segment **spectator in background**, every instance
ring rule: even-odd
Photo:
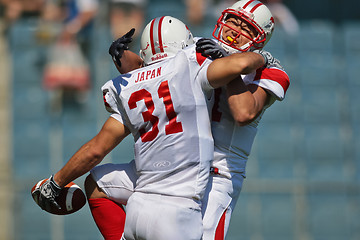
[[[49,41],[51,45],[49,49],[47,63],[44,70],[44,80],[43,84],[46,89],[51,90],[59,89],[62,90],[77,90],[75,91],[66,91],[68,98],[71,96],[77,96],[78,91],[84,92],[90,88],[91,68],[89,65],[92,35],[94,20],[97,15],[99,4],[98,0],[48,0],[47,5],[43,13],[43,18],[42,25],[38,30],[38,36],[40,40],[45,40]],[[60,25],[56,33],[48,33],[55,28],[46,26],[51,22],[52,26]],[[83,96],[77,98],[80,102]]]
[[[225,9],[237,2],[237,0],[211,0],[213,17],[217,19],[214,20],[216,20],[220,17],[217,15]]]
[[[44,4],[44,0],[0,0],[0,4],[3,5],[4,11],[3,16],[4,14],[4,19],[9,23],[11,23],[15,21],[21,17],[32,16],[39,16],[43,8]]]
[[[91,32],[94,18],[96,17],[98,6],[98,0],[66,0],[63,2],[64,6],[64,10],[65,14],[64,25],[60,34],[60,41],[73,41],[77,40],[86,56],[88,57],[88,50],[91,37]]]
[[[111,32],[113,39],[116,39],[124,35],[129,29],[133,28],[138,29],[142,29],[145,21],[145,8],[147,4],[148,0],[109,0],[109,17]],[[132,37],[137,38],[139,33],[137,30]]]
[[[89,47],[89,41],[91,38],[91,33],[93,26],[94,19],[97,15],[99,4],[98,0],[45,0],[44,7],[42,13],[39,31],[55,31],[54,29],[43,29],[44,26],[51,25],[51,28],[56,28],[56,36],[57,40],[63,42],[70,42],[77,41],[80,45],[84,53],[87,55],[87,51]],[[39,37],[48,37],[41,34],[45,34],[41,32]]]
[[[15,22],[20,19],[28,18],[32,18],[37,19],[41,14],[43,10],[45,4],[44,3],[45,0],[0,0],[0,5],[1,27],[1,31],[6,33],[9,28]]]
[[[288,7],[284,4],[282,0],[261,0],[269,9],[273,15],[275,19],[276,24],[282,28],[283,28],[286,33],[290,35],[295,35],[298,33],[299,29],[299,24],[296,17],[295,16]]]
[[[187,19],[191,26],[192,25],[198,25],[202,23],[205,14],[206,4],[207,0],[185,0],[187,15]]]

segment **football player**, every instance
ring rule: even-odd
[[[242,81],[232,81],[226,86],[215,90],[215,101],[212,111],[212,131],[215,147],[209,183],[203,201],[203,210],[204,240],[224,240],[227,233],[231,217],[242,188],[243,182],[246,176],[246,165],[257,131],[258,125],[266,109],[270,107],[276,100],[282,101],[290,84],[289,77],[277,60],[268,56],[269,61],[266,67],[258,69],[249,74],[242,75]],[[218,20],[213,33],[214,38],[218,40],[219,44],[228,54],[261,50],[269,41],[274,29],[274,19],[268,8],[258,0],[241,0],[224,10]],[[269,53],[262,50],[262,54],[269,55]]]
[[[101,162],[103,158],[129,134],[133,135],[135,143],[135,159],[131,165],[136,176],[136,187],[127,201],[124,239],[165,239],[201,239],[203,234],[201,204],[209,178],[210,163],[214,152],[208,108],[209,101],[213,96],[213,89],[225,85],[242,73],[247,74],[251,70],[264,65],[265,61],[262,55],[255,53],[236,54],[212,61],[197,53],[191,33],[182,22],[174,18],[166,16],[153,19],[146,27],[142,36],[141,54],[145,67],[134,70],[109,81],[102,88],[106,109],[112,114],[97,135],[79,149],[61,169],[40,187],[39,205],[45,209],[52,206],[58,206],[56,198],[61,188],[71,181],[84,174]],[[112,163],[93,169],[92,175],[100,188],[105,197],[99,201],[94,196],[90,197],[89,202],[94,217],[98,218],[97,211],[105,205],[111,216],[117,213],[110,210],[108,203],[117,198],[117,188],[123,186],[124,179],[117,177],[122,175]],[[95,222],[99,225],[107,223],[111,220],[107,217]],[[90,179],[86,185],[88,190]],[[103,235],[107,240],[111,237]]]
[[[197,51],[214,59],[223,57],[230,54],[252,51],[256,51],[264,55],[268,62],[265,68],[251,69],[249,74],[243,74],[241,79],[233,80],[226,87],[215,89],[215,102],[212,112],[212,130],[215,143],[214,159],[211,169],[210,181],[203,202],[204,239],[224,239],[227,231],[232,213],[240,193],[245,175],[246,163],[257,131],[257,127],[264,112],[275,100],[283,100],[289,84],[289,78],[278,61],[265,51],[260,51],[270,39],[274,28],[274,20],[268,9],[260,1],[242,0],[225,10],[218,20],[213,34],[218,43],[208,39],[200,39],[197,43]],[[89,201],[99,198],[109,197],[119,204],[126,204],[126,200],[132,193],[137,176],[133,173],[131,165],[121,164],[117,166],[117,174],[122,174],[116,187],[118,194],[114,197],[108,193],[107,179],[100,177],[110,173],[114,166],[110,164],[109,170],[106,165],[95,168],[92,172],[92,176],[87,179]],[[119,70],[125,72],[141,66],[141,60],[137,60],[137,55],[127,50],[127,45],[131,40],[131,33],[116,41],[110,48],[110,52]],[[110,224],[105,224],[100,227],[104,232],[112,232]],[[119,227],[121,225],[120,212],[117,219]],[[94,183],[93,177],[97,182],[100,188]],[[137,62],[131,66],[130,62]]]

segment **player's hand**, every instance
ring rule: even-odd
[[[229,55],[221,46],[212,40],[211,39],[203,38],[201,39],[199,39],[196,44],[196,51],[202,54],[202,56],[206,57],[210,57],[213,59],[221,58]]]
[[[119,66],[117,67],[121,67],[121,62],[120,60],[125,50],[128,50],[128,44],[132,42],[132,37],[135,31],[135,28],[132,28],[130,31],[121,37],[114,41],[112,43],[109,49],[109,53],[112,57],[113,61]]]
[[[265,62],[264,66],[265,68],[267,67],[274,66],[282,69],[282,67],[279,60],[273,57],[270,52],[268,52],[264,50],[259,50],[257,49],[253,51],[253,52],[257,53],[263,56]]]
[[[53,207],[60,209],[61,209],[60,205],[56,202],[56,197],[58,197],[62,188],[55,182],[52,175],[45,183],[41,185],[39,189],[35,191],[39,191],[39,196],[38,203],[40,207],[44,210],[49,211]]]

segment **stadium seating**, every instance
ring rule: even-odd
[[[148,5],[147,14],[147,22],[154,18],[161,16],[163,16],[165,12],[167,14],[166,15],[174,17],[180,19],[184,20],[184,16],[186,11],[185,4],[184,2],[180,0],[168,1],[162,1],[156,0],[150,2],[152,3]]]
[[[309,226],[309,230],[312,236],[316,239],[351,239],[350,228],[351,230],[351,213],[349,198],[344,194],[339,193],[339,190],[335,193],[322,192],[322,189],[317,189],[312,192],[310,192],[308,198]],[[329,184],[329,189],[331,189],[331,184]],[[340,209],[339,206],[343,206]]]

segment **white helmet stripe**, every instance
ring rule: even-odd
[[[252,0],[248,1],[245,5],[244,3],[244,6],[242,7],[244,10],[254,1],[256,0]]]
[[[261,3],[259,3],[255,5],[250,11],[252,13],[259,7],[264,4]]]
[[[263,5],[262,3],[256,0],[251,0],[247,2],[243,7],[243,9],[249,12],[253,13],[259,6]]]
[[[164,50],[162,40],[161,30],[162,22],[164,18],[164,16],[162,17],[153,19],[151,23],[150,32],[150,38],[152,54],[155,55],[155,54],[160,52],[164,52]],[[155,47],[155,43],[158,43],[159,47],[157,48]]]

